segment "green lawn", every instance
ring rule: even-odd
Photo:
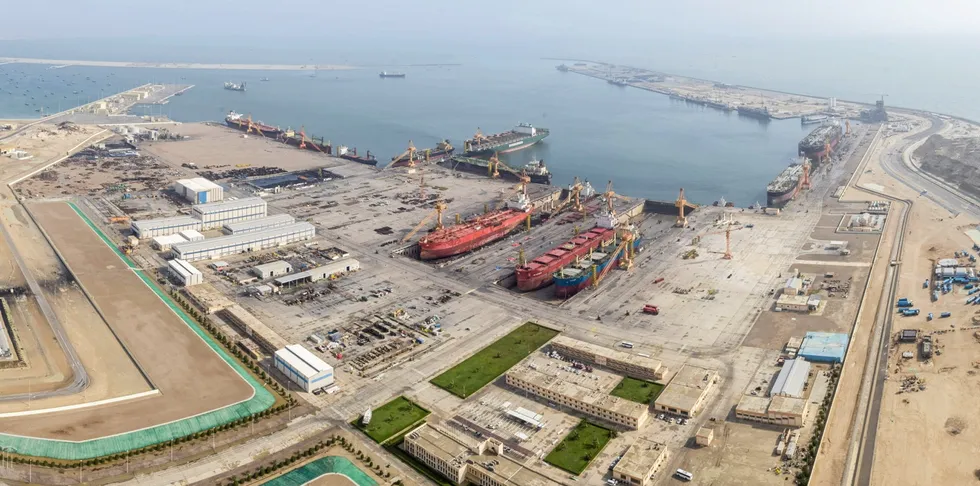
[[[427,416],[430,412],[424,409],[402,396],[400,396],[372,411],[372,418],[368,426],[363,426],[359,417],[353,424],[378,443],[383,443],[405,429],[419,422]]]
[[[547,463],[576,475],[581,474],[601,451],[612,437],[613,431],[590,423],[583,420],[559,443],[545,459]]]
[[[484,386],[492,381],[558,334],[559,332],[528,322],[478,352],[459,364],[431,380],[433,384],[461,398],[465,398],[475,393]]]
[[[625,377],[610,393],[611,395],[644,404],[650,404],[657,398],[666,385],[649,382],[628,377]]]

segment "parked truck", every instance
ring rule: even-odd
[[[901,308],[903,308],[912,307],[913,303],[907,298],[900,298],[898,301],[897,306]]]
[[[951,316],[951,313],[949,312],[943,312],[940,314],[940,318],[947,318]]]
[[[914,316],[919,315],[920,312],[919,309],[903,308],[900,313],[904,316]]]

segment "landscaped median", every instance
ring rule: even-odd
[[[545,462],[576,475],[581,474],[614,436],[615,431],[598,426],[583,420],[546,456]]]
[[[557,335],[560,332],[531,322],[527,322],[457,365],[431,380],[433,384],[461,398],[465,398],[473,394],[508,370]]]
[[[397,436],[402,432],[406,432],[421,422],[430,412],[404,397],[400,396],[372,411],[370,423],[365,426],[361,418],[357,419],[353,424],[377,443],[382,444]]]

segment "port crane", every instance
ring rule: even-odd
[[[743,227],[733,220],[733,216],[729,215],[729,218],[722,220],[721,224],[725,224],[725,230],[707,233],[708,235],[725,233],[725,251],[722,258],[728,260],[733,260],[733,255],[731,251],[731,232],[742,228]],[[736,226],[734,230],[732,226]]]
[[[401,154],[393,158],[391,162],[385,168],[390,167],[394,164],[402,160],[407,156],[409,162],[408,167],[415,167],[415,155],[417,150],[412,140],[409,140],[408,146],[406,150]],[[428,158],[428,150],[426,153]]]
[[[584,211],[584,208],[580,200],[580,194],[584,187],[577,176],[576,176],[572,185],[569,186],[566,198],[556,207],[551,211],[551,215],[553,216],[563,210],[570,204],[575,203],[572,205],[573,211],[578,212]]]
[[[442,217],[443,213],[448,206],[440,200],[435,203],[434,211],[428,215],[405,236],[402,240],[402,242],[407,242],[416,234],[421,230],[424,225],[430,221],[435,216],[437,219],[434,229],[438,230],[443,228]]]
[[[531,179],[523,170],[519,177],[520,182],[511,189],[505,192],[500,196],[495,204],[495,208],[497,209],[509,198],[516,194],[521,193],[527,198],[527,185]]]
[[[493,178],[499,178],[500,174],[498,168],[499,170],[500,161],[496,152],[488,159],[488,177]]]
[[[610,179],[607,184],[606,190],[603,196],[606,198],[607,210],[611,216],[615,216],[614,199],[618,199],[629,202],[631,200],[625,197],[618,194],[613,191],[613,183]]]
[[[675,202],[675,206],[679,209],[679,213],[674,227],[680,227],[682,228],[687,227],[688,222],[685,213],[685,206],[687,205],[687,201],[684,195],[684,189],[680,187],[679,197]]]
[[[247,115],[247,127],[246,134],[250,134],[254,131],[256,133],[260,135],[265,136],[264,132],[255,124],[253,122],[251,114]]]
[[[610,255],[621,254],[620,261],[620,267],[628,270],[632,268],[632,243],[634,236],[630,231],[623,230],[622,240],[616,248]],[[597,288],[599,284],[611,269],[612,265],[607,264],[601,272],[597,272],[595,264],[591,267],[592,277],[592,281],[591,285],[593,289]]]
[[[802,166],[802,170],[800,186],[803,189],[811,189],[811,184],[809,175],[811,168],[810,162],[807,157],[803,156]]]

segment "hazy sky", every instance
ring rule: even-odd
[[[148,34],[167,37],[218,36],[230,33],[249,33],[263,38],[289,36],[317,37],[338,42],[357,42],[362,39],[389,40],[396,37],[451,42],[462,37],[479,44],[498,40],[508,44],[519,40],[558,39],[586,41],[596,39],[651,39],[688,33],[693,34],[843,36],[877,34],[979,34],[980,2],[973,0],[678,0],[672,1],[518,0],[346,0],[176,0],[154,1],[130,0],[5,0],[2,7],[5,21],[0,38],[13,39],[129,37]]]

